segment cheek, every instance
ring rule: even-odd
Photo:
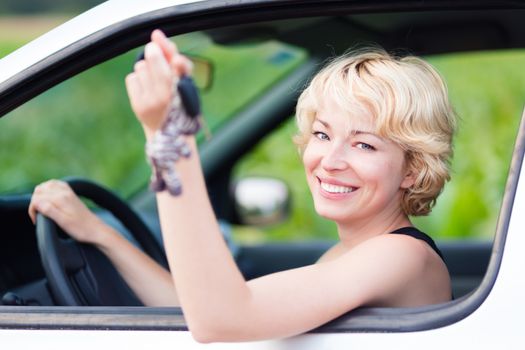
[[[305,170],[312,170],[319,162],[319,157],[316,151],[316,148],[309,142],[305,147],[305,148],[302,155],[302,159]]]
[[[398,162],[394,163],[389,161],[385,166],[384,175],[385,179],[384,180],[385,185],[388,187],[388,191],[392,194],[396,193],[401,190],[401,184],[403,180],[404,176],[403,171],[403,166],[402,162]]]
[[[351,167],[361,178],[371,180],[378,180],[382,178],[387,170],[387,165],[384,159],[373,154],[365,155],[361,155],[353,157],[349,163]]]
[[[401,165],[388,159],[364,159],[360,162],[359,166],[354,168],[361,178],[373,183],[377,186],[395,187],[395,188],[399,187],[401,179]]]

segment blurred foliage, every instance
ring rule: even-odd
[[[414,224],[438,239],[478,238],[485,239],[493,237],[501,204],[518,126],[522,112],[525,93],[525,51],[510,51],[467,53],[426,57],[443,75],[448,85],[451,99],[459,117],[458,131],[454,143],[455,154],[452,163],[452,181],[447,184],[430,216],[413,218]],[[300,158],[291,140],[296,130],[294,119],[282,125],[279,132],[264,140],[237,168],[236,175],[240,177],[253,175],[258,176],[271,176],[283,179],[290,186],[293,203],[293,213],[286,223],[266,228],[236,227],[236,236],[240,239],[255,241],[278,239],[305,239],[303,237],[337,239],[336,225],[319,217],[315,212],[304,174]]]
[[[138,49],[104,63],[60,84],[1,118],[0,137],[0,159],[3,169],[0,175],[0,193],[16,193],[29,191],[38,183],[51,178],[61,178],[67,176],[80,176],[87,177],[104,184],[126,197],[145,187],[150,171],[144,156],[144,138],[130,108],[124,84],[125,76],[131,71]],[[203,110],[209,129],[215,129],[296,67],[306,56],[302,50],[273,41],[237,46],[230,48],[213,44],[203,35],[194,33],[177,37],[176,41],[181,51],[201,57],[214,57],[212,87],[201,93]],[[286,58],[275,62],[275,56]]]
[[[0,3],[0,14],[19,14],[48,13],[52,12],[57,13],[80,13],[101,3],[105,0],[39,0],[37,1],[33,0],[3,0]]]
[[[150,171],[144,159],[142,131],[132,115],[123,82],[125,76],[130,70],[137,52],[129,52],[59,85],[2,118],[0,130],[0,193],[26,192],[39,181],[71,175],[86,176],[115,189],[126,197],[145,187]],[[416,224],[436,238],[492,237],[496,223],[525,94],[525,51],[501,51],[427,57],[446,78],[452,100],[461,119],[455,143],[452,177],[431,216],[415,219]],[[187,53],[201,57],[212,57],[213,76],[212,89],[203,92],[204,112],[211,129],[216,128],[297,66],[306,56],[301,50],[272,41],[229,48],[213,44],[205,37],[196,33],[177,38],[178,45]],[[235,176],[263,175],[281,178],[290,186],[293,196],[293,214],[287,223],[263,229],[244,227],[235,228],[235,236],[244,240],[271,240],[317,238],[336,238],[335,224],[318,217],[315,213],[299,156],[291,140],[296,130],[291,117],[279,130],[268,137],[250,153],[236,169]],[[21,43],[13,41],[0,45],[0,55],[14,49]]]
[[[70,19],[71,15],[61,14],[48,15],[44,16],[26,15],[6,16],[2,13],[0,16],[0,58],[12,52],[31,40],[43,34],[53,28],[65,22]]]
[[[131,111],[124,87],[124,77],[130,71],[134,57],[133,53],[116,58],[59,85],[3,117],[0,132],[0,156],[3,170],[0,176],[1,192],[9,193],[26,191],[47,178],[60,178],[68,175],[87,176],[106,184],[113,185],[125,192],[131,188],[137,188],[137,182],[143,183],[148,173],[147,166],[137,159],[144,160],[142,145],[143,141],[142,132],[138,123],[133,122]]]
[[[441,72],[448,84],[451,99],[460,118],[457,135],[454,143],[455,153],[452,165],[452,179],[439,199],[431,216],[416,220],[417,224],[440,237],[480,237],[491,238],[494,234],[505,187],[518,128],[524,106],[525,88],[525,50],[510,50],[508,51],[472,53],[430,57],[429,61]]]
[[[106,0],[41,0],[37,1],[31,0],[1,0],[0,5],[0,58],[15,50],[26,43],[60,24],[65,22],[74,16],[83,12],[104,2]]]

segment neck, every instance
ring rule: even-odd
[[[370,218],[344,223],[337,223],[338,232],[341,242],[346,248],[350,249],[367,240],[373,237],[390,232],[398,228],[412,225],[407,215],[400,209],[386,215],[377,216],[370,220]]]

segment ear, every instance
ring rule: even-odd
[[[401,189],[405,189],[409,188],[414,185],[417,177],[417,175],[414,170],[408,169],[403,180],[400,185]]]

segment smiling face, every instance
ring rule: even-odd
[[[404,152],[398,145],[376,134],[373,119],[369,112],[363,112],[358,115],[349,116],[347,111],[343,111],[334,103],[327,101],[317,114],[311,127],[312,133],[304,149],[303,158],[307,179],[318,214],[341,225],[359,225],[365,223],[392,221],[401,216],[406,217],[401,208],[402,192],[413,184],[413,178],[406,169]]]
[[[379,194],[376,200],[385,200],[389,195],[393,201],[387,202],[398,204],[397,197],[401,191],[403,212],[411,216],[427,215],[431,210],[446,181],[450,180],[449,163],[452,152],[452,139],[455,128],[455,114],[448,98],[446,86],[439,74],[431,65],[414,56],[398,57],[392,56],[380,49],[367,49],[346,54],[333,60],[318,73],[299,97],[296,110],[296,118],[299,131],[294,140],[302,153],[308,145],[309,149],[304,162],[311,170],[330,178],[329,174],[342,173],[342,171],[329,171],[321,166],[320,154],[330,154],[328,146],[318,141],[327,142],[341,160],[348,158],[344,167],[350,168],[348,180],[359,182],[361,172],[372,174],[361,177],[368,183],[368,179],[378,182],[374,188],[354,185],[349,187],[360,187],[353,193],[350,188],[336,188],[324,185],[327,192],[344,191],[346,195],[329,196],[334,200],[340,197],[340,203],[354,197],[361,208],[372,206],[364,198],[371,197],[376,202],[375,192]],[[407,159],[405,166],[411,168],[414,183],[405,191],[394,190],[395,186],[384,192],[390,183],[405,186],[400,180],[398,168],[403,163],[402,159]],[[335,210],[325,211],[324,204],[332,203],[317,195],[314,181],[310,180],[314,198],[324,199],[315,201],[321,215],[339,220]],[[362,143],[355,147],[355,140],[374,138],[370,133],[356,131],[370,131],[379,136],[378,147],[370,149]],[[326,137],[312,133],[313,122],[329,129]],[[364,164],[356,159],[371,159],[370,163]],[[386,207],[375,206],[376,214]],[[340,148],[344,137],[347,141],[345,148]],[[374,175],[373,167],[384,173]],[[369,215],[364,210],[360,208],[360,215]],[[378,175],[385,175],[386,179],[380,180]],[[340,135],[341,130],[346,130],[346,135]],[[372,152],[356,153],[365,149]],[[398,148],[401,144],[405,154]],[[401,161],[396,160],[401,153]],[[316,169],[312,168],[317,161]]]

